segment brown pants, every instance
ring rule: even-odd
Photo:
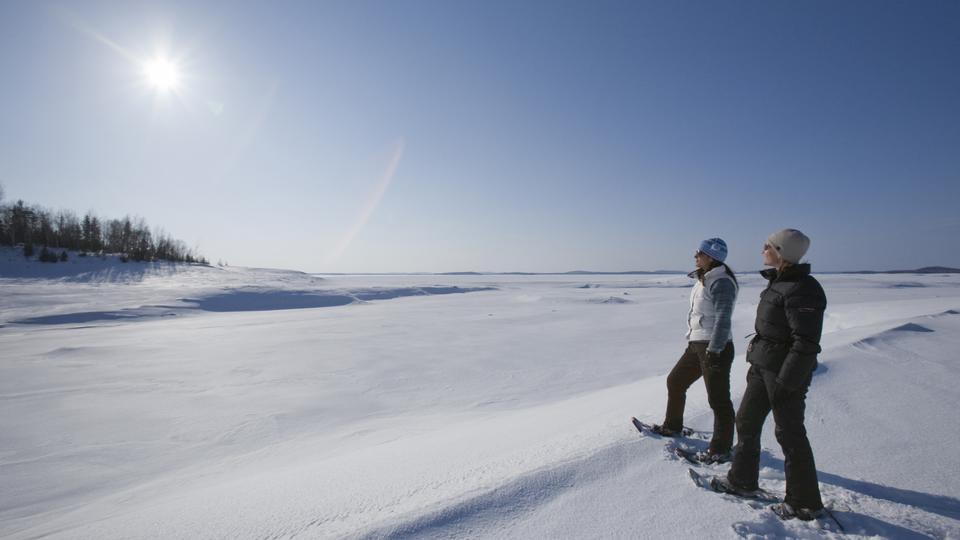
[[[709,404],[714,413],[714,429],[709,451],[717,453],[725,453],[730,451],[733,443],[735,416],[730,394],[730,373],[734,355],[733,342],[728,342],[720,355],[719,365],[711,367],[708,363],[706,354],[707,342],[694,341],[689,343],[687,348],[667,378],[668,400],[664,427],[676,431],[682,430],[687,389],[702,376],[706,387]]]

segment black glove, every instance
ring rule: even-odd
[[[718,373],[723,371],[723,362],[720,354],[711,351],[707,351],[706,354],[707,365],[709,369],[713,372],[718,372]]]

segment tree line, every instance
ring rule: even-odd
[[[25,256],[33,256],[35,244],[41,246],[41,252],[50,254],[50,250],[68,250],[96,254],[119,254],[122,261],[166,261],[209,264],[206,259],[189,248],[183,241],[173,238],[161,230],[152,231],[143,218],[102,219],[90,211],[81,218],[74,212],[67,210],[52,211],[38,206],[26,205],[21,199],[12,204],[2,204],[3,191],[0,185],[0,245],[23,246]],[[65,253],[61,253],[58,260],[66,260]],[[48,254],[44,261],[55,262]]]

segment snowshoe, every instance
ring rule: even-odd
[[[699,452],[680,447],[676,447],[674,450],[677,455],[694,464],[701,465],[713,465],[726,463],[732,460],[732,452],[716,453],[708,450]]]

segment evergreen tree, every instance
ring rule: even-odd
[[[46,262],[67,261],[67,250],[77,250],[83,257],[88,251],[104,256],[108,254],[120,254],[122,262],[164,260],[169,261],[208,264],[207,260],[188,247],[180,240],[172,238],[161,229],[151,230],[143,218],[130,218],[101,220],[90,210],[80,220],[74,212],[67,210],[52,211],[38,206],[28,206],[20,199],[13,204],[0,205],[0,245],[23,246],[23,254],[29,258],[35,255],[34,243],[42,245],[45,251],[40,258]],[[0,184],[0,202],[3,194]]]
[[[41,262],[47,262],[54,263],[58,262],[59,258],[56,253],[55,253],[48,248],[48,246],[44,245],[37,259]]]

